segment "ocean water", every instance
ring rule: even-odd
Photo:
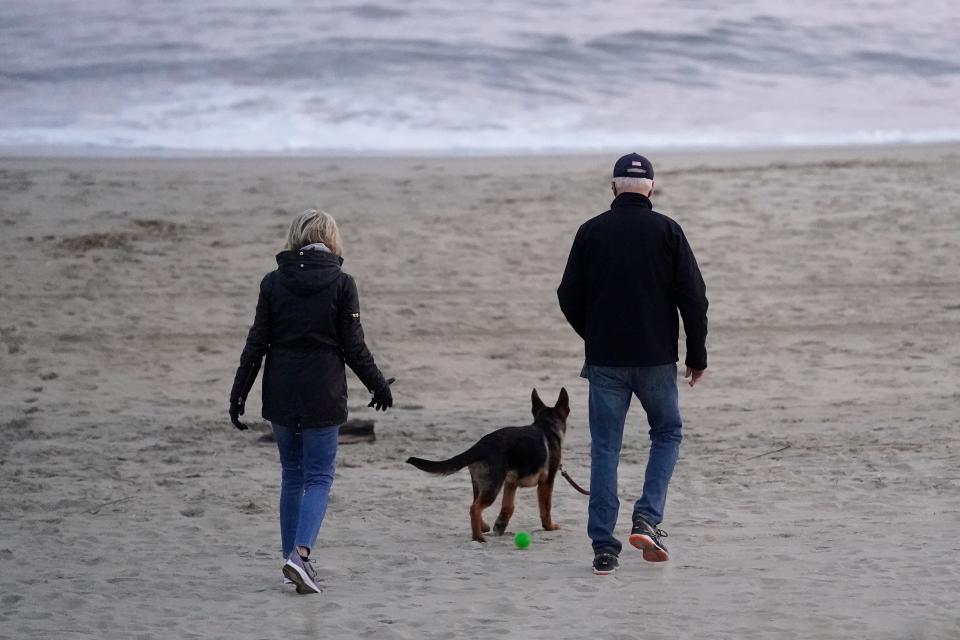
[[[281,0],[1,0],[0,5],[0,147],[62,149],[276,153],[477,153],[825,145],[960,140],[960,4],[952,0],[891,1],[665,0],[620,3],[585,0],[451,2],[444,0],[374,2]]]

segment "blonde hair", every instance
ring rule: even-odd
[[[329,214],[321,210],[311,208],[306,210],[294,217],[289,228],[286,249],[294,251],[298,250],[305,246],[315,243],[323,243],[335,255],[343,257],[343,246],[338,226],[334,218]]]
[[[631,192],[640,193],[648,196],[653,188],[653,180],[648,178],[632,177],[615,177],[612,182],[616,188],[618,193]]]

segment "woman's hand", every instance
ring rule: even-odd
[[[390,386],[395,380],[395,378],[390,378],[385,385],[375,392],[371,401],[368,405],[368,407],[373,407],[377,410],[385,411],[389,408],[393,406],[393,400]]]
[[[245,402],[238,400],[231,400],[229,413],[232,424],[239,430],[246,430],[249,428],[239,420],[239,416],[244,414],[244,408]]]

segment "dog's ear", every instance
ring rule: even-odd
[[[532,411],[534,418],[538,415],[540,411],[547,407],[542,401],[539,396],[535,388],[534,388],[532,392]]]
[[[561,389],[555,408],[564,420],[566,419],[570,412],[569,405],[569,397],[565,388],[561,388]]]

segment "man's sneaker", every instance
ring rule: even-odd
[[[650,562],[664,562],[670,559],[668,550],[661,540],[662,537],[667,537],[667,533],[653,526],[641,517],[637,517],[634,522],[631,534],[628,539],[631,545],[643,552],[643,558]]]
[[[316,583],[316,574],[309,560],[301,557],[296,550],[289,557],[282,570],[285,576],[291,580],[296,586],[297,593],[301,594],[320,593],[321,589]]]
[[[618,567],[619,563],[617,555],[610,553],[597,553],[593,562],[593,573],[596,575],[610,575],[614,573]]]
[[[282,569],[281,568],[280,576],[282,585],[289,585],[294,584],[293,581],[288,578],[284,573]]]

